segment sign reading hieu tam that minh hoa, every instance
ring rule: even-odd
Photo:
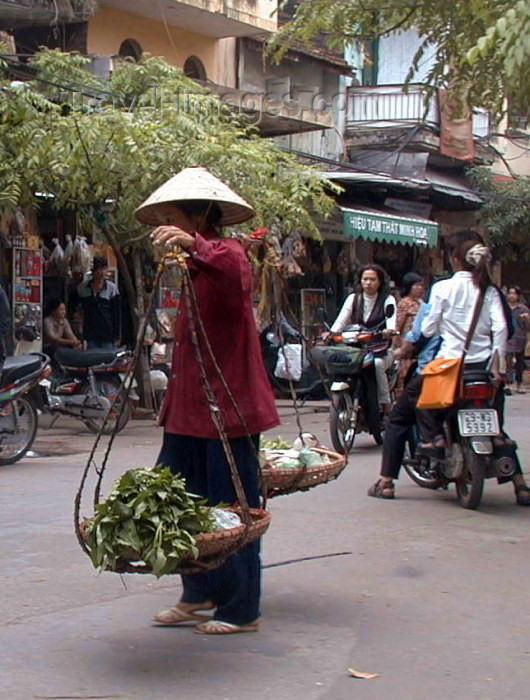
[[[400,217],[379,213],[343,208],[344,235],[355,238],[360,237],[369,240],[377,240],[392,243],[427,246],[432,247],[436,245],[438,237],[438,224],[427,220]]]

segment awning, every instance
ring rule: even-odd
[[[328,179],[334,181],[354,183],[369,183],[387,185],[391,187],[420,191],[433,191],[478,204],[482,203],[482,198],[467,185],[464,179],[455,175],[444,174],[427,168],[425,179],[403,178],[398,178],[382,173],[374,173],[362,171],[333,171],[321,173]]]
[[[343,214],[344,235],[354,238],[360,237],[369,240],[376,240],[396,244],[418,245],[432,247],[436,246],[438,238],[438,224],[429,220],[404,217],[397,215],[390,215],[374,211],[362,209],[352,209],[341,207]]]

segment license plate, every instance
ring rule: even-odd
[[[467,409],[458,411],[458,422],[461,436],[494,436],[499,434],[499,424],[497,412],[493,409]]]

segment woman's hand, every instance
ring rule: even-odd
[[[495,370],[492,370],[491,374],[492,376],[492,384],[497,388],[499,388],[503,386],[506,382],[506,373]]]
[[[391,329],[386,328],[382,330],[382,336],[387,339],[388,339],[394,335],[395,335],[395,332]]]
[[[182,229],[176,226],[159,226],[151,234],[151,239],[154,245],[160,247],[164,246],[169,249],[179,245],[183,248],[189,248],[195,241],[195,237]]]

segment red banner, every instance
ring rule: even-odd
[[[439,89],[438,94],[440,121],[440,151],[443,155],[463,161],[473,161],[475,157],[475,146],[473,138],[472,123],[472,117],[471,112],[467,109],[458,108],[451,99],[449,91],[445,89]]]

